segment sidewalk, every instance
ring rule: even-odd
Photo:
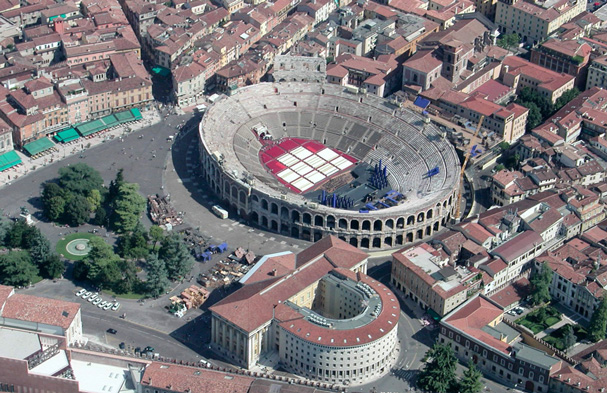
[[[156,107],[146,111],[142,110],[143,120],[127,124],[123,124],[105,132],[98,133],[89,139],[81,138],[66,144],[56,143],[54,147],[57,151],[52,152],[36,159],[32,159],[22,152],[15,150],[21,159],[23,163],[0,173],[0,188],[10,184],[14,181],[37,169],[76,154],[83,154],[87,149],[98,145],[104,142],[150,126],[161,121],[161,116]]]

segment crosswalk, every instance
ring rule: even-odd
[[[400,368],[402,369],[394,369],[392,370],[392,374],[399,379],[404,380],[402,381],[414,382],[417,377],[418,371],[416,370],[408,370],[404,369]]]

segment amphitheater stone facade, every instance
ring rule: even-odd
[[[263,83],[239,89],[230,97],[224,96],[209,108],[199,126],[200,157],[203,176],[209,188],[222,199],[224,205],[253,225],[278,233],[310,241],[316,241],[327,235],[333,235],[356,247],[367,248],[391,248],[427,238],[447,224],[451,219],[457,197],[459,162],[455,151],[436,126],[426,122],[424,117],[412,111],[397,107],[386,100],[372,95],[355,94],[338,85],[290,82],[286,83]],[[406,196],[406,202],[400,205],[367,213],[324,206],[288,190],[260,163],[259,152],[263,145],[250,130],[261,122],[276,139],[291,137],[315,140],[372,165],[381,161],[387,166],[390,183],[395,190]],[[440,173],[430,177],[425,175],[437,166]]]

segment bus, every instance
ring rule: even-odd
[[[214,205],[212,208],[212,212],[217,216],[222,219],[227,219],[228,217],[228,212],[220,206],[218,205]]]

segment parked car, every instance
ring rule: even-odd
[[[153,347],[149,346],[148,346],[144,348],[143,352],[148,352],[153,353],[155,349]]]
[[[104,301],[98,304],[99,309],[100,308],[102,308],[107,305],[108,302],[106,301]]]
[[[122,342],[119,344],[119,348],[123,350],[125,349],[125,344],[126,343]]]
[[[140,353],[141,352],[141,348],[140,347],[136,347],[134,351],[136,353]]]
[[[522,308],[518,307],[514,309],[514,311],[517,315],[521,315],[524,311]]]
[[[79,297],[83,295],[87,292],[85,289],[80,289],[75,295]]]
[[[115,335],[117,332],[115,329],[111,328],[110,327],[107,331],[108,333],[113,334]]]
[[[121,306],[119,302],[116,302],[112,307],[112,311],[117,311],[120,307]]]
[[[104,300],[100,297],[97,297],[92,303],[93,305],[97,305],[103,301]]]
[[[98,294],[94,293],[96,294],[91,295],[88,299],[89,302],[93,302],[95,300],[99,297]]]
[[[82,299],[86,299],[89,298],[92,294],[92,292],[86,292],[86,293],[82,295]]]
[[[106,311],[111,309],[113,305],[114,304],[110,302],[106,302],[108,303],[103,307],[104,311],[105,309]]]

